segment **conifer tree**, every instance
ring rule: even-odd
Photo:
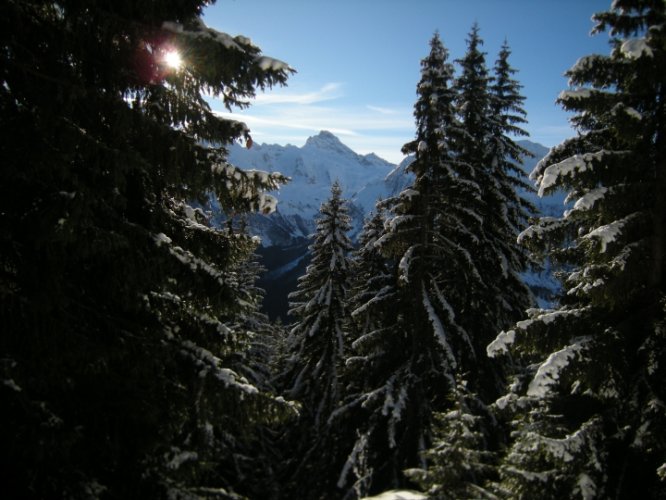
[[[437,33],[431,41],[431,53],[423,60],[415,112],[417,130],[416,139],[404,146],[404,153],[415,153],[415,160],[408,168],[415,176],[414,184],[386,203],[392,213],[383,234],[375,243],[390,264],[393,277],[393,285],[367,303],[386,312],[380,326],[354,340],[365,379],[365,387],[345,404],[349,407],[360,406],[367,414],[358,430],[358,440],[341,475],[339,484],[350,481],[352,469],[367,475],[363,482],[365,490],[376,491],[405,484],[403,469],[421,464],[421,454],[431,443],[430,429],[433,411],[443,410],[450,406],[447,395],[455,388],[457,373],[475,365],[476,356],[471,340],[458,321],[458,314],[481,283],[470,249],[476,244],[480,216],[469,208],[469,200],[479,195],[478,185],[471,181],[467,164],[460,162],[455,147],[462,132],[454,110],[455,95],[451,87],[453,68],[447,61],[447,53]]]
[[[526,222],[529,204],[516,193],[516,187],[525,185],[519,163],[525,153],[508,135],[526,134],[516,125],[525,122],[518,82],[511,78],[513,71],[508,64],[508,45],[503,46],[495,68],[495,77],[491,85],[480,76],[485,74],[482,54],[478,50],[478,29],[475,25],[470,36],[468,53],[463,60],[463,74],[459,79],[461,114],[475,126],[467,131],[462,142],[472,139],[476,146],[485,143],[485,150],[464,146],[467,160],[479,177],[482,203],[479,208],[482,219],[480,238],[483,242],[476,257],[478,267],[485,285],[480,291],[480,316],[472,318],[467,328],[478,352],[492,329],[505,327],[529,306],[529,294],[519,275],[524,269],[527,258],[524,250],[518,247],[516,241],[520,227]],[[438,498],[493,498],[491,482],[497,477],[496,454],[501,445],[495,419],[478,394],[486,385],[485,398],[493,397],[495,384],[500,381],[494,368],[484,371],[489,380],[472,380],[472,385],[460,378],[451,394],[454,404],[450,411],[436,415],[433,446],[426,453],[429,463],[428,469],[412,469],[407,472],[431,496]],[[474,114],[467,102],[479,103],[476,94],[486,94],[486,109],[479,107]],[[482,130],[475,136],[469,133],[476,129]]]
[[[664,368],[666,349],[664,330],[664,232],[666,168],[665,76],[663,70],[666,60],[666,5],[663,1],[615,0],[609,11],[594,15],[596,33],[610,30],[611,54],[582,56],[568,72],[570,88],[561,93],[558,100],[565,109],[573,112],[578,134],[553,149],[537,166],[532,174],[542,195],[558,189],[565,190],[573,206],[560,219],[544,218],[521,234],[521,240],[569,265],[563,277],[564,292],[557,310],[531,310],[529,318],[500,334],[487,350],[496,357],[509,353],[526,368],[517,372],[509,392],[494,404],[510,423],[512,442],[502,464],[498,493],[513,498],[662,498],[666,493],[664,474],[666,467]]]
[[[354,253],[352,285],[348,302],[352,323],[349,328],[354,339],[361,337],[377,328],[381,324],[386,312],[375,306],[385,304],[386,295],[394,291],[392,267],[390,263],[382,254],[376,243],[383,236],[386,215],[381,200],[377,204],[377,209],[366,222],[359,237],[359,249]]]
[[[479,398],[474,394],[470,394],[462,380],[451,394],[454,403],[449,411],[435,414],[433,426],[433,445],[423,454],[428,461],[427,469],[406,469],[405,474],[416,482],[430,498],[454,500],[464,498],[495,498],[488,484],[496,475],[496,454],[488,449],[487,423],[483,422],[488,410],[484,407],[479,407]]]
[[[523,98],[519,95],[519,84],[511,78],[512,69],[508,64],[509,49],[505,45],[496,64],[494,79],[489,76],[485,61],[485,53],[480,50],[482,43],[478,25],[474,23],[467,41],[467,50],[463,58],[458,59],[462,72],[455,82],[457,113],[462,125],[463,133],[458,142],[459,161],[465,165],[465,172],[478,189],[477,196],[468,198],[467,204],[479,217],[474,259],[481,278],[482,286],[477,288],[472,305],[473,313],[464,318],[477,352],[483,353],[487,344],[494,338],[496,333],[518,319],[529,305],[531,297],[519,274],[526,268],[526,253],[516,243],[516,237],[526,222],[528,204],[516,194],[516,187],[524,185],[524,175],[518,165],[526,151],[516,145],[509,135],[527,135],[518,127],[525,113],[521,106]],[[497,396],[502,381],[494,369],[481,374],[484,396]]]
[[[1,6],[2,50],[0,56],[0,128],[3,165],[0,174],[0,288],[2,399],[0,454],[3,470],[2,495],[11,498],[144,498],[233,495],[247,491],[241,475],[256,457],[240,458],[259,426],[277,421],[290,411],[289,406],[252,384],[239,373],[237,354],[245,343],[244,333],[229,327],[244,308],[244,291],[236,269],[253,249],[249,238],[210,227],[203,213],[192,207],[213,193],[226,211],[271,210],[275,200],[262,193],[286,181],[281,175],[242,171],[226,163],[223,144],[250,138],[246,126],[214,115],[202,93],[218,95],[228,107],[243,106],[256,90],[284,83],[291,69],[285,64],[265,56],[245,36],[232,37],[207,27],[199,17],[206,2],[101,2],[8,0]],[[185,62],[177,68],[176,49]]]
[[[288,358],[284,372],[279,378],[287,396],[299,401],[302,406],[299,422],[287,436],[295,467],[289,478],[296,482],[294,493],[304,497],[315,498],[316,491],[327,491],[327,479],[331,476],[329,468],[336,455],[335,443],[328,425],[329,418],[340,402],[341,394],[341,370],[344,359],[345,341],[346,302],[350,279],[350,252],[353,247],[347,234],[350,228],[350,220],[339,183],[335,182],[331,189],[331,197],[321,207],[313,242],[310,247],[312,259],[305,275],[299,278],[298,289],[289,296],[292,301],[289,313],[296,321],[290,333]]]
[[[259,261],[259,256],[253,252],[247,259],[234,266],[239,284],[241,309],[231,322],[225,325],[233,331],[238,332],[241,342],[235,351],[229,366],[260,391],[268,396],[277,394],[274,382],[278,344],[286,335],[283,326],[276,324],[272,324],[266,314],[260,311],[265,292],[257,286],[257,281],[265,269]],[[279,474],[283,457],[280,447],[280,433],[285,424],[282,420],[271,420],[255,427],[249,439],[238,442],[235,451],[238,458],[235,464],[239,478],[248,484],[244,492],[249,498],[277,498],[281,488]],[[292,425],[294,417],[286,421],[286,425]],[[253,481],[252,477],[261,477],[262,481]],[[251,240],[257,246],[257,237]],[[246,229],[242,227],[240,238]]]
[[[491,79],[489,75],[485,60],[485,52],[480,51],[484,41],[480,37],[478,24],[474,23],[467,39],[467,49],[463,58],[456,60],[460,67],[460,75],[456,78],[454,86],[456,94],[456,110],[460,121],[464,124],[463,133],[458,144],[461,161],[466,162],[471,170],[471,174],[483,187],[488,186],[488,182],[484,177],[490,174],[486,161],[488,160],[487,147],[490,134],[490,100],[489,87]]]
[[[349,339],[343,372],[343,395],[340,407],[334,411],[330,418],[331,425],[337,429],[336,437],[341,449],[348,453],[344,464],[337,480],[336,496],[347,498],[364,497],[372,483],[372,470],[366,460],[371,450],[365,423],[368,417],[367,413],[361,406],[360,396],[370,387],[375,387],[384,383],[385,367],[392,365],[383,343],[395,335],[394,328],[397,316],[394,308],[395,288],[395,265],[382,254],[377,242],[383,235],[386,217],[382,202],[378,201],[374,215],[366,220],[359,238],[359,247],[354,254],[352,265],[353,274],[348,302],[349,319],[347,325]]]
[[[531,153],[516,143],[514,138],[529,135],[521,126],[526,123],[526,113],[523,107],[524,98],[520,93],[521,85],[513,76],[517,71],[509,64],[510,49],[506,40],[501,48],[494,67],[494,77],[489,88],[489,111],[490,134],[488,138],[487,165],[490,171],[491,181],[486,187],[484,220],[489,242],[488,255],[496,260],[490,271],[497,278],[488,282],[494,296],[499,299],[495,301],[495,314],[497,328],[503,329],[520,318],[531,304],[531,296],[520,276],[530,264],[526,249],[516,241],[518,235],[527,226],[529,216],[535,213],[535,207],[519,194],[520,190],[527,192],[531,191],[521,164]]]

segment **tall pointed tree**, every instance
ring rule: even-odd
[[[455,146],[462,133],[454,110],[453,67],[447,60],[448,54],[436,33],[430,42],[431,52],[423,61],[415,112],[417,130],[416,139],[404,146],[404,153],[415,153],[415,161],[408,167],[415,176],[414,184],[386,203],[392,212],[383,234],[374,244],[392,264],[393,284],[383,295],[371,298],[365,307],[380,307],[387,312],[380,325],[355,340],[354,345],[359,353],[358,362],[364,364],[365,387],[346,405],[362,407],[367,414],[358,430],[359,437],[340,479],[340,484],[349,479],[343,475],[353,470],[364,470],[368,476],[364,481],[365,490],[375,491],[404,484],[403,469],[421,464],[421,453],[430,443],[430,429],[433,411],[449,406],[447,395],[455,386],[456,373],[461,369],[472,367],[476,356],[470,339],[458,322],[457,314],[480,284],[470,248],[477,243],[476,229],[480,223],[479,215],[468,208],[470,199],[478,196],[479,186],[470,180],[468,167],[459,161]],[[365,465],[358,468],[360,458]]]
[[[332,443],[325,441],[332,435],[328,425],[329,418],[340,402],[341,394],[341,373],[345,347],[344,328],[347,315],[346,302],[350,279],[350,255],[353,246],[347,234],[350,229],[350,220],[339,182],[332,185],[330,199],[321,206],[314,239],[310,247],[312,259],[305,275],[300,278],[297,290],[290,295],[292,309],[288,312],[296,321],[290,333],[288,357],[284,373],[279,377],[288,397],[298,400],[302,405],[300,423],[287,435],[295,468],[291,478],[296,481],[295,492],[306,497],[318,490],[327,490],[326,478],[331,476],[327,468],[335,459],[336,451]]]
[[[527,184],[526,174],[521,166],[524,158],[530,157],[531,153],[516,143],[515,138],[529,135],[522,127],[527,121],[523,105],[524,99],[520,92],[522,85],[513,77],[517,71],[508,63],[511,52],[506,40],[501,48],[494,67],[494,76],[489,89],[489,114],[490,132],[487,142],[487,167],[492,178],[485,190],[485,209],[484,219],[489,246],[488,256],[494,260],[489,272],[500,279],[489,280],[495,300],[495,314],[497,328],[503,329],[521,317],[532,302],[530,294],[521,277],[530,263],[526,249],[516,241],[518,235],[527,226],[529,216],[535,214],[535,207],[518,193],[533,189]]]
[[[284,83],[291,70],[285,63],[266,57],[244,36],[233,37],[207,27],[199,17],[206,2],[102,2],[9,0],[1,5],[0,122],[2,166],[0,175],[0,314],[2,318],[0,459],[4,471],[0,496],[9,498],[178,497],[212,494],[220,496],[246,491],[236,468],[240,449],[258,424],[276,421],[289,407],[248,382],[234,368],[236,352],[243,343],[243,333],[226,327],[242,309],[243,290],[234,267],[251,253],[251,241],[211,227],[189,203],[204,200],[212,191],[226,210],[270,209],[274,200],[262,193],[285,181],[280,175],[241,171],[226,163],[223,144],[250,138],[245,125],[216,116],[205,101],[204,93],[218,95],[227,106],[243,105],[258,89]]]
[[[664,230],[666,206],[663,194],[666,187],[666,77],[663,71],[666,61],[666,5],[663,1],[615,0],[609,11],[594,15],[596,33],[610,30],[612,48],[609,55],[588,55],[578,60],[568,73],[571,88],[561,93],[558,100],[566,110],[572,111],[579,134],[556,147],[537,166],[532,174],[542,195],[558,189],[566,190],[574,206],[559,219],[545,218],[525,231],[520,238],[537,249],[551,248],[550,253],[570,266],[563,279],[564,291],[558,310],[532,310],[530,317],[502,334],[489,346],[489,353],[498,356],[509,352],[527,368],[518,373],[509,393],[495,404],[511,423],[513,441],[504,460],[499,491],[512,498],[563,498],[661,498],[665,496],[666,446],[663,430],[666,424],[665,389],[666,338],[664,327]]]
[[[479,239],[483,242],[476,256],[477,265],[485,286],[479,290],[479,304],[466,328],[482,360],[481,350],[490,335],[519,318],[530,303],[530,296],[518,273],[524,271],[527,258],[525,250],[517,246],[516,238],[522,225],[526,223],[529,204],[516,193],[516,188],[525,186],[519,165],[525,152],[509,137],[526,133],[517,126],[525,121],[518,82],[511,77],[513,72],[508,63],[509,50],[505,42],[495,67],[495,77],[490,86],[485,78],[484,57],[479,51],[478,28],[475,24],[469,39],[468,52],[462,61],[464,74],[458,79],[460,114],[473,125],[464,135],[461,159],[469,163],[480,182],[481,198],[478,210],[482,217]],[[427,469],[414,469],[407,471],[429,495],[439,498],[493,497],[492,483],[497,477],[496,456],[501,445],[495,420],[486,404],[478,398],[478,391],[483,391],[486,402],[497,395],[499,370],[493,367],[482,372],[485,380],[469,375],[470,381],[460,378],[451,395],[453,407],[449,412],[438,414],[434,427],[435,440],[426,454],[429,464]],[[473,109],[468,103],[485,102],[477,96],[485,94],[486,106]],[[464,145],[471,139],[472,145]]]
[[[483,42],[479,34],[480,30],[478,24],[474,23],[468,36],[467,43],[467,49],[464,56],[456,61],[460,67],[460,75],[456,78],[454,86],[456,94],[456,110],[460,120],[464,125],[463,134],[458,144],[461,160],[469,164],[474,176],[478,177],[479,183],[484,186],[489,185],[482,176],[489,175],[488,169],[485,163],[487,159],[487,145],[490,134],[490,100],[489,87],[491,79],[485,61],[485,53],[481,49]]]
[[[477,196],[468,198],[468,206],[473,208],[480,218],[474,260],[481,277],[482,286],[476,288],[476,295],[472,304],[474,313],[466,316],[464,325],[470,332],[477,353],[483,353],[487,344],[495,337],[496,332],[515,322],[530,304],[530,293],[518,274],[525,270],[526,254],[516,243],[516,238],[526,222],[527,216],[524,208],[529,205],[516,194],[516,187],[524,184],[524,175],[518,165],[525,151],[518,147],[509,135],[526,134],[517,126],[524,115],[518,83],[510,77],[512,70],[508,64],[508,50],[505,45],[496,66],[496,77],[489,77],[478,26],[475,22],[468,37],[466,54],[458,61],[462,72],[455,82],[457,111],[464,132],[458,142],[459,160],[465,167],[465,172],[478,188]],[[502,380],[494,370],[489,370],[475,380],[482,384],[485,397],[497,396]]]

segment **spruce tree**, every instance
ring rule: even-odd
[[[239,289],[239,300],[240,310],[226,326],[237,334],[240,341],[229,361],[229,366],[267,397],[274,397],[277,393],[274,381],[279,344],[286,335],[282,325],[272,324],[261,308],[265,292],[257,286],[257,281],[265,269],[259,261],[260,257],[254,251],[249,257],[233,266]],[[291,425],[298,412],[294,411],[289,419],[270,419],[254,426],[252,433],[242,440],[236,440],[236,436],[230,436],[234,441],[234,465],[238,479],[246,485],[243,492],[249,498],[277,498],[281,489],[279,474],[283,457],[280,445],[280,435],[285,425]],[[247,238],[245,225],[242,221],[239,234],[234,237],[243,239]],[[250,238],[254,250],[258,244],[258,237]],[[262,481],[254,481],[253,477],[261,477]]]
[[[460,161],[465,162],[478,183],[481,196],[469,204],[476,207],[481,219],[475,256],[475,261],[483,282],[476,295],[476,305],[471,313],[459,315],[475,347],[481,369],[458,379],[457,385],[451,392],[453,410],[435,415],[433,445],[425,455],[429,463],[427,469],[412,469],[407,472],[431,496],[438,498],[493,497],[490,484],[497,477],[496,454],[501,444],[495,418],[485,403],[497,397],[501,381],[498,367],[490,365],[483,355],[484,346],[497,330],[506,327],[519,318],[530,303],[530,294],[520,278],[527,260],[526,251],[517,246],[516,238],[522,225],[526,223],[529,204],[516,193],[516,187],[525,185],[519,164],[526,151],[515,144],[510,135],[527,134],[517,126],[525,121],[518,82],[512,78],[513,69],[508,64],[508,45],[503,46],[496,64],[494,80],[487,77],[483,53],[479,51],[478,28],[475,24],[468,40],[468,52],[461,60],[462,72],[456,83],[459,115],[463,121],[464,133],[460,141]]]
[[[459,322],[458,315],[482,285],[471,250],[476,243],[480,217],[470,206],[469,200],[479,196],[479,186],[471,180],[468,165],[460,161],[456,146],[462,132],[454,110],[455,95],[451,87],[453,68],[447,61],[448,54],[436,33],[431,42],[431,53],[423,60],[415,112],[417,130],[416,139],[404,146],[404,153],[415,153],[415,159],[408,168],[416,176],[413,185],[385,203],[393,214],[385,225],[384,233],[374,244],[388,261],[393,277],[392,286],[367,302],[385,313],[380,324],[354,341],[363,370],[365,386],[346,405],[361,407],[366,414],[358,430],[358,438],[343,473],[355,470],[367,475],[363,482],[367,491],[378,491],[407,484],[402,472],[406,468],[423,464],[421,454],[431,443],[430,429],[434,412],[450,408],[448,395],[455,388],[457,374],[476,366],[476,355],[470,338]],[[342,474],[339,483],[352,480]]]
[[[374,214],[366,220],[359,238],[359,247],[354,253],[352,264],[353,273],[348,301],[349,316],[347,323],[348,345],[342,377],[343,383],[343,395],[340,407],[335,410],[330,418],[331,425],[337,429],[336,436],[341,448],[347,452],[344,465],[338,471],[336,496],[347,498],[363,497],[372,483],[373,472],[367,461],[371,445],[368,440],[368,434],[365,428],[368,415],[361,405],[363,395],[368,388],[380,386],[384,383],[385,368],[392,363],[384,347],[384,343],[393,336],[397,316],[392,301],[395,296],[395,266],[382,253],[376,242],[383,236],[386,217],[383,203],[379,200]]]
[[[484,407],[479,407],[478,397],[474,394],[470,394],[462,380],[451,394],[453,401],[450,411],[435,414],[433,425],[433,445],[423,454],[429,463],[427,469],[415,468],[406,470],[405,474],[417,483],[429,498],[454,500],[464,498],[495,498],[492,491],[487,485],[496,475],[496,454],[488,449],[487,423],[484,419],[488,410]]]
[[[376,210],[366,221],[359,237],[359,245],[358,250],[354,252],[352,286],[348,299],[351,318],[351,324],[348,329],[352,332],[352,336],[355,340],[376,329],[382,322],[385,312],[373,305],[383,303],[387,294],[394,290],[391,264],[382,254],[376,243],[383,236],[386,217],[381,201],[378,201]]]
[[[204,214],[192,207],[213,193],[226,211],[270,210],[275,200],[262,193],[285,181],[281,175],[242,171],[226,163],[224,143],[251,139],[246,126],[214,115],[202,94],[217,94],[227,106],[243,106],[257,89],[285,83],[290,67],[266,56],[244,36],[233,37],[206,27],[199,17],[206,2],[101,2],[8,0],[0,9],[2,34],[0,102],[0,129],[3,164],[0,175],[0,290],[2,397],[0,454],[3,470],[2,496],[14,498],[45,498],[230,496],[249,491],[240,471],[250,471],[255,455],[240,459],[260,424],[272,423],[291,411],[288,406],[241,376],[236,358],[245,341],[243,332],[230,327],[244,307],[244,291],[236,269],[252,250],[251,240],[210,226]],[[177,69],[174,49],[183,56],[184,65]]]
[[[454,86],[456,94],[456,110],[460,121],[464,124],[463,133],[458,144],[461,161],[467,163],[473,177],[478,179],[478,183],[486,187],[489,183],[482,177],[489,175],[487,147],[489,138],[491,134],[489,121],[490,101],[489,87],[491,79],[485,61],[485,52],[480,50],[483,43],[479,33],[479,26],[475,23],[472,27],[467,40],[467,49],[464,56],[456,61],[460,67],[460,75],[456,78]]]
[[[665,119],[666,5],[663,1],[615,0],[609,11],[594,15],[596,33],[610,30],[611,54],[583,56],[567,73],[571,88],[562,92],[558,100],[565,109],[573,112],[577,135],[551,150],[532,173],[541,195],[560,189],[566,191],[573,206],[560,218],[543,218],[520,235],[521,240],[567,264],[560,306],[554,310],[531,310],[529,317],[501,334],[488,348],[490,355],[500,356],[509,353],[525,368],[517,372],[509,392],[494,404],[509,423],[512,441],[502,464],[498,493],[513,498],[663,498],[666,493],[664,474],[666,457],[664,392],[666,343],[664,332],[664,247],[666,123]]]
[[[490,134],[487,141],[487,165],[492,179],[485,187],[485,207],[484,220],[489,245],[487,254],[495,261],[490,271],[497,279],[488,281],[494,296],[496,325],[498,329],[503,329],[522,317],[525,311],[532,303],[532,297],[521,277],[531,263],[525,248],[517,243],[517,237],[527,225],[529,217],[535,213],[536,208],[518,193],[533,191],[521,166],[524,159],[530,157],[531,153],[516,143],[515,138],[529,135],[522,127],[527,121],[523,106],[524,98],[520,93],[521,85],[513,76],[517,71],[508,63],[511,52],[506,40],[501,48],[494,66],[493,79],[488,89]]]
[[[455,82],[457,113],[462,125],[463,133],[457,144],[459,152],[458,160],[465,165],[465,174],[478,188],[476,196],[468,198],[467,205],[479,215],[474,252],[474,260],[480,275],[482,286],[477,288],[472,304],[473,313],[461,318],[472,339],[477,353],[483,353],[487,344],[494,338],[497,332],[519,319],[531,302],[531,295],[519,276],[526,268],[526,252],[517,245],[516,238],[526,222],[529,204],[516,193],[516,188],[524,185],[524,175],[519,166],[526,151],[516,145],[511,136],[527,134],[516,125],[523,122],[525,113],[521,106],[523,99],[519,92],[519,84],[511,78],[512,69],[508,64],[509,48],[503,48],[495,68],[495,78],[490,77],[485,61],[485,53],[479,50],[484,41],[480,38],[478,25],[474,23],[467,41],[467,50],[463,58],[458,59],[462,72]],[[476,387],[481,386],[485,398],[496,396],[501,388],[501,379],[495,368],[490,368],[486,362],[487,369],[476,378]]]
[[[339,404],[342,395],[341,374],[345,348],[345,324],[347,315],[346,302],[350,279],[350,252],[353,247],[347,234],[350,229],[350,220],[340,185],[336,181],[331,188],[331,197],[321,207],[313,242],[310,247],[311,261],[304,276],[299,279],[297,290],[289,295],[291,308],[289,314],[296,320],[289,334],[289,350],[284,372],[279,378],[287,396],[299,401],[302,405],[299,422],[286,436],[290,448],[293,468],[288,474],[296,495],[311,498],[326,497],[331,465],[336,459],[335,438],[328,424],[330,416]]]

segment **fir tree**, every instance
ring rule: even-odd
[[[487,420],[488,408],[479,405],[479,398],[467,390],[463,380],[451,394],[453,401],[452,407],[448,412],[435,414],[433,426],[433,446],[424,453],[429,465],[427,469],[409,469],[405,471],[407,476],[416,481],[429,498],[438,499],[485,498],[496,498],[487,484],[496,476],[495,454],[488,450]]]
[[[253,252],[247,260],[240,262],[236,269],[239,284],[241,309],[233,322],[226,325],[241,336],[242,342],[235,351],[231,366],[235,371],[267,396],[276,395],[274,380],[279,343],[286,337],[286,330],[280,325],[271,323],[261,308],[265,292],[257,286],[257,281],[265,269],[259,262],[259,256]],[[285,421],[281,419],[270,420],[261,425],[256,425],[249,439],[238,442],[235,448],[235,463],[238,479],[248,484],[244,492],[250,498],[277,498],[281,489],[279,473],[283,456],[280,447],[280,434],[285,424],[292,425],[294,418]],[[262,481],[252,481],[253,477],[261,477]],[[253,238],[253,244],[257,245],[257,238]],[[241,237],[245,230],[244,225],[241,229]]]
[[[394,265],[382,254],[377,242],[384,235],[385,213],[380,200],[374,214],[366,220],[359,238],[359,247],[354,254],[352,284],[348,302],[349,320],[347,325],[349,345],[342,377],[344,390],[341,405],[330,417],[331,425],[337,429],[336,436],[341,448],[349,453],[337,479],[337,497],[352,498],[364,496],[372,483],[372,470],[367,462],[370,445],[367,432],[364,428],[368,415],[361,405],[360,395],[370,388],[383,384],[384,367],[391,364],[383,347],[382,339],[384,335],[392,336],[397,313],[391,306],[395,293]]]
[[[271,210],[275,200],[262,193],[285,181],[281,175],[241,171],[226,163],[223,144],[251,138],[245,125],[215,116],[202,93],[217,94],[227,106],[242,106],[259,89],[286,82],[290,67],[266,56],[244,36],[233,37],[206,27],[199,17],[205,2],[101,2],[8,0],[1,7],[2,47],[0,58],[0,128],[3,165],[0,175],[0,310],[3,328],[0,350],[2,377],[2,424],[0,434],[4,496],[30,498],[223,496],[245,491],[237,461],[259,425],[275,422],[290,412],[289,406],[252,384],[240,374],[236,355],[245,343],[244,333],[229,327],[244,308],[244,290],[236,268],[253,250],[250,239],[208,226],[205,215],[191,206],[213,193],[226,211]],[[169,66],[167,55],[177,49],[185,61],[181,68]]]
[[[470,383],[459,379],[451,397],[454,403],[453,409],[439,415],[434,424],[435,437],[432,446],[425,455],[429,463],[428,469],[413,469],[408,472],[434,498],[493,497],[488,483],[497,477],[495,454],[500,445],[495,419],[481,399],[494,400],[500,383],[499,371],[485,360],[481,350],[496,328],[507,327],[529,306],[530,296],[520,277],[527,261],[525,250],[519,248],[516,242],[519,230],[526,221],[529,204],[517,195],[516,187],[525,185],[519,163],[525,151],[514,143],[508,135],[526,134],[516,125],[525,121],[519,85],[510,75],[514,72],[508,64],[508,46],[503,45],[495,70],[495,78],[490,86],[482,54],[478,48],[481,42],[476,24],[468,40],[468,53],[460,60],[464,71],[457,81],[459,114],[464,121],[465,132],[460,142],[460,160],[467,163],[478,182],[481,194],[476,204],[481,220],[478,236],[481,244],[476,247],[475,261],[484,284],[477,291],[478,305],[471,314],[458,314],[474,345],[481,369],[469,375]]]
[[[489,88],[490,133],[487,146],[487,165],[490,171],[491,179],[485,190],[485,206],[484,221],[489,244],[487,253],[494,261],[490,271],[497,279],[488,279],[494,296],[496,326],[502,329],[519,319],[532,302],[532,298],[520,276],[530,264],[526,249],[515,241],[527,224],[529,218],[535,211],[535,207],[519,195],[519,190],[532,191],[526,180],[526,176],[521,166],[523,159],[532,154],[517,144],[513,138],[529,135],[521,126],[526,123],[526,113],[523,107],[524,98],[520,93],[521,85],[513,76],[517,71],[509,65],[510,50],[506,40],[500,51],[494,67],[494,77]]]
[[[484,41],[480,38],[478,25],[474,24],[467,40],[467,50],[463,58],[458,59],[462,72],[455,82],[457,113],[462,124],[463,133],[458,141],[459,161],[465,166],[464,173],[477,191],[467,198],[467,204],[478,216],[475,245],[469,248],[480,276],[481,285],[474,290],[475,295],[470,298],[473,313],[461,316],[460,320],[470,333],[476,352],[482,354],[497,332],[519,319],[531,302],[531,295],[519,276],[526,268],[526,252],[516,244],[516,238],[526,222],[528,203],[517,195],[516,187],[525,185],[519,164],[526,151],[516,145],[509,135],[527,135],[517,125],[524,121],[524,111],[521,106],[523,98],[519,95],[519,84],[511,78],[512,69],[508,64],[509,49],[505,45],[496,64],[494,80],[489,76],[485,61],[485,53],[479,50]],[[483,362],[484,372],[469,380],[473,387],[482,391],[485,399],[497,396],[501,386],[501,379],[495,367]]]
[[[287,436],[296,468],[290,475],[299,496],[312,498],[327,491],[326,478],[331,476],[328,468],[335,459],[335,440],[328,425],[329,418],[340,402],[341,394],[341,370],[344,359],[345,339],[346,303],[350,277],[349,251],[353,248],[347,234],[350,228],[349,216],[340,186],[336,181],[332,186],[330,199],[321,206],[314,240],[310,247],[312,259],[305,275],[300,278],[297,290],[290,295],[292,309],[288,312],[296,321],[290,333],[288,357],[284,374],[280,377],[288,397],[298,400],[302,405],[299,423]]]
[[[454,108],[455,95],[450,85],[453,78],[453,67],[447,60],[448,55],[437,34],[431,39],[431,52],[423,61],[415,108],[417,130],[416,139],[404,146],[403,152],[416,154],[408,169],[415,174],[414,184],[386,203],[394,215],[386,222],[384,234],[374,243],[391,265],[394,283],[383,293],[367,302],[385,313],[380,325],[356,339],[354,345],[360,355],[358,362],[364,363],[365,386],[347,402],[347,407],[360,406],[367,414],[358,430],[359,437],[340,479],[340,484],[350,480],[344,475],[355,469],[369,476],[363,480],[366,490],[376,491],[405,484],[403,469],[422,464],[420,453],[429,446],[433,411],[441,411],[449,406],[447,395],[455,388],[457,373],[475,365],[476,356],[471,340],[458,321],[458,314],[481,284],[471,249],[477,242],[476,230],[481,222],[478,214],[469,208],[469,200],[479,195],[478,185],[470,180],[468,165],[460,161],[455,146],[462,133]],[[365,464],[359,468],[359,457]]]
[[[454,86],[456,94],[456,110],[460,121],[464,124],[463,133],[458,143],[459,153],[461,161],[465,162],[471,170],[471,175],[483,186],[489,186],[489,182],[482,177],[489,175],[487,147],[489,138],[491,134],[489,121],[490,101],[489,87],[491,79],[489,75],[485,60],[485,52],[480,51],[484,41],[480,38],[478,24],[474,23],[467,39],[467,49],[464,57],[456,61],[460,67],[460,74],[456,80]]]
[[[394,290],[392,268],[389,261],[384,257],[376,244],[383,234],[386,215],[381,200],[377,204],[376,212],[367,220],[359,237],[359,249],[354,253],[352,287],[348,301],[352,321],[349,330],[353,331],[352,337],[356,339],[376,329],[383,321],[385,311],[373,306],[384,302],[387,294]],[[351,362],[348,358],[347,363]]]
[[[487,348],[495,356],[509,352],[526,367],[517,373],[509,393],[495,403],[496,409],[512,422],[512,442],[502,465],[498,492],[512,498],[663,498],[666,492],[663,474],[666,457],[664,390],[665,339],[664,334],[664,203],[666,135],[665,122],[666,6],[662,1],[616,0],[609,11],[595,15],[595,32],[610,30],[612,47],[609,55],[589,55],[578,60],[568,73],[571,88],[562,92],[558,100],[566,110],[573,111],[578,134],[555,148],[537,166],[532,175],[537,182],[540,196],[558,189],[566,190],[573,205],[560,219],[544,218],[521,234],[521,239],[536,249],[551,249],[549,254],[570,266],[563,276],[564,292],[557,310],[532,310],[528,318],[502,334]]]

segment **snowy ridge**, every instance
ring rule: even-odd
[[[341,185],[344,198],[350,201],[350,215],[352,219],[352,235],[356,235],[362,227],[364,216],[373,210],[377,199],[395,194],[391,188],[391,182],[395,179],[387,180],[396,166],[373,154],[361,155],[354,152],[330,132],[324,131],[309,138],[303,147],[256,144],[248,150],[235,143],[229,149],[229,162],[242,168],[270,172],[280,172],[290,178],[291,182],[272,193],[278,203],[275,216],[270,220],[279,220],[282,226],[287,226],[294,237],[308,237],[314,230],[314,219],[321,205],[329,196],[331,185],[337,180]],[[271,227],[255,222],[256,216],[250,223],[250,228],[261,237],[264,247],[279,244],[271,231]]]
[[[256,214],[248,219],[248,231],[261,239],[262,255],[273,252],[275,256],[287,248],[301,247],[304,253],[297,255],[289,251],[289,258],[269,265],[264,286],[286,296],[284,286],[277,284],[282,276],[288,276],[295,285],[295,274],[305,270],[307,239],[315,231],[314,221],[322,204],[329,196],[331,185],[338,179],[343,191],[343,198],[347,199],[352,228],[350,235],[354,241],[362,228],[364,218],[374,211],[377,201],[400,195],[408,199],[419,195],[409,188],[415,176],[408,169],[414,157],[409,155],[398,165],[387,162],[374,154],[360,155],[349,148],[330,132],[323,131],[308,139],[302,147],[261,144],[256,143],[249,149],[237,144],[229,146],[229,163],[259,175],[267,176],[280,172],[292,180],[271,193],[264,203],[267,210],[275,210],[270,215]],[[540,306],[547,307],[559,285],[547,269],[525,273],[523,279],[537,296]],[[565,209],[565,193],[557,191],[540,198],[534,190],[518,192],[534,205],[541,215],[560,217]],[[526,174],[532,172],[538,161],[548,153],[549,149],[539,144],[528,141],[519,141],[519,145],[532,153],[535,157],[525,158],[522,167]],[[276,207],[272,204],[273,198],[278,202]],[[273,300],[269,290],[268,301]],[[223,223],[223,216],[216,223]]]

